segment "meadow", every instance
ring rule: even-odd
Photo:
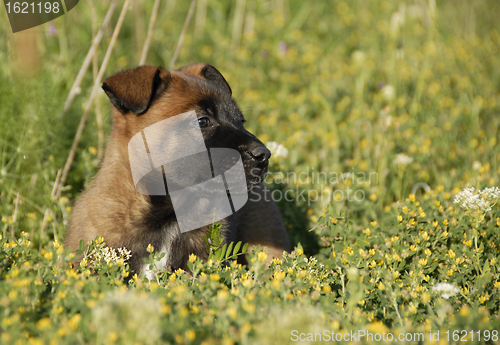
[[[212,63],[225,76],[247,120],[247,128],[275,151],[266,181],[282,211],[294,250],[269,264],[259,247],[249,255],[250,267],[190,256],[191,273],[157,271],[153,282],[129,274],[126,252],[109,249],[99,237],[86,251],[87,260],[75,270],[68,266],[72,255],[62,247],[74,202],[97,171],[104,143],[102,137],[111,131],[109,100],[101,91],[92,107],[65,184],[56,196],[54,189],[89,98],[97,70],[104,57],[122,5],[120,0],[98,48],[97,58],[84,78],[73,103],[64,116],[60,115],[69,91],[109,6],[108,2],[82,1],[66,15],[27,32],[12,34],[4,7],[0,6],[0,211],[0,344],[205,344],[366,343],[437,343],[500,344],[500,210],[499,205],[500,131],[500,3],[493,1],[382,1],[214,0],[198,0],[175,67],[201,61]],[[104,75],[138,65],[154,1],[132,1]],[[169,68],[191,1],[162,0],[146,63]],[[152,248],[150,260],[153,264],[157,255]],[[31,51],[22,49],[31,42]]]

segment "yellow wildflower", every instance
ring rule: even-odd
[[[77,313],[77,314],[74,315],[68,322],[69,327],[73,330],[75,330],[77,329],[81,319],[81,315]]]
[[[41,319],[36,323],[36,325],[37,329],[42,330],[46,330],[51,328],[51,321],[49,317],[45,317]]]
[[[185,332],[186,339],[190,341],[194,340],[196,338],[196,334],[194,330],[189,330]]]
[[[263,252],[259,252],[257,257],[259,261],[263,262],[264,260],[265,262],[268,256],[267,254]]]
[[[112,332],[108,333],[107,339],[109,343],[114,343],[118,340],[118,336],[115,332]]]

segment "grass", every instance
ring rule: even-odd
[[[91,260],[76,271],[68,269],[69,255],[61,249],[73,203],[98,169],[96,121],[91,113],[62,197],[50,198],[57,171],[63,166],[92,85],[91,73],[85,77],[80,94],[64,118],[57,117],[91,41],[91,10],[84,2],[54,22],[58,33],[51,35],[46,24],[35,29],[39,59],[27,76],[15,44],[21,34],[12,35],[7,21],[0,22],[0,108],[0,339],[2,344],[111,343],[278,344],[310,339],[320,332],[327,343],[326,334],[364,331],[376,334],[424,334],[424,344],[439,330],[440,341],[462,339],[472,343],[498,343],[500,297],[499,254],[500,210],[493,199],[491,210],[473,213],[453,202],[457,194],[468,186],[480,189],[499,185],[500,69],[497,58],[500,52],[499,3],[486,1],[430,2],[357,1],[315,1],[247,1],[244,13],[224,1],[209,2],[204,20],[195,13],[176,65],[207,60],[224,74],[247,119],[248,128],[263,141],[281,142],[288,150],[288,157],[273,158],[267,183],[276,195],[286,194],[295,201],[279,201],[295,250],[267,267],[264,252],[252,253],[250,269],[191,259],[192,275],[181,272],[158,272],[156,281],[148,282],[134,277],[128,287],[122,279],[129,275],[126,263],[120,260]],[[147,64],[169,66],[190,2],[169,0],[161,3]],[[153,3],[134,2],[135,9],[128,13],[106,74],[137,65]],[[104,116],[106,134],[110,131],[109,104],[103,92],[97,100]],[[111,33],[110,29],[101,43],[99,57],[103,58]],[[105,4],[96,3],[99,24],[106,11]],[[94,250],[105,253],[104,242],[97,240]],[[450,288],[449,296],[439,289]]]

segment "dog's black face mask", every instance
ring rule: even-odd
[[[207,148],[229,148],[238,151],[241,157],[246,175],[248,188],[263,181],[266,173],[271,153],[262,142],[247,130],[244,126],[244,118],[239,108],[229,94],[216,90],[210,90],[207,95],[199,104],[199,109],[197,110],[198,122],[202,132]],[[237,158],[233,155],[226,155],[223,161],[214,162],[214,165],[231,167]]]
[[[212,65],[207,65],[199,72],[203,78],[193,78],[191,87],[196,90],[198,97],[196,108],[198,123],[203,135],[207,148],[228,148],[238,151],[242,160],[249,190],[253,185],[262,182],[265,177],[271,153],[261,141],[244,127],[245,120],[241,111],[232,97],[232,90],[222,75]],[[229,168],[234,165],[239,157],[229,154],[221,160],[214,161],[212,165]],[[211,156],[212,160],[218,159]]]

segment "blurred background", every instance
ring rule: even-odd
[[[248,121],[246,126],[264,142],[280,142],[288,151],[288,155],[273,159],[267,184],[274,190],[289,191],[295,202],[279,201],[293,244],[301,243],[308,254],[315,254],[321,246],[321,223],[326,213],[350,218],[356,232],[374,220],[383,225],[386,218],[393,215],[394,205],[412,192],[423,196],[430,190],[451,192],[472,184],[479,187],[498,185],[500,151],[497,147],[500,119],[500,43],[500,2],[483,0],[455,1],[360,1],[238,0],[197,0],[175,68],[202,60],[213,65],[225,76]],[[65,100],[110,5],[109,1],[82,1],[67,14],[49,23],[12,35],[4,6],[0,6],[0,113],[0,235],[17,237],[23,231],[28,232],[36,248],[51,240],[64,238],[72,204],[97,171],[105,137],[110,131],[110,106],[104,92],[100,92],[92,108],[61,196],[51,196],[59,170],[64,166],[79,122],[90,97],[93,81],[110,41],[123,1],[119,1],[92,63],[69,110],[61,117]],[[154,2],[132,0],[104,77],[139,64]],[[169,67],[191,3],[185,0],[161,0],[146,64]],[[361,200],[351,201],[334,193],[348,189],[360,192]],[[319,172],[353,177],[333,181],[315,178]],[[292,180],[291,173],[304,174]]]

